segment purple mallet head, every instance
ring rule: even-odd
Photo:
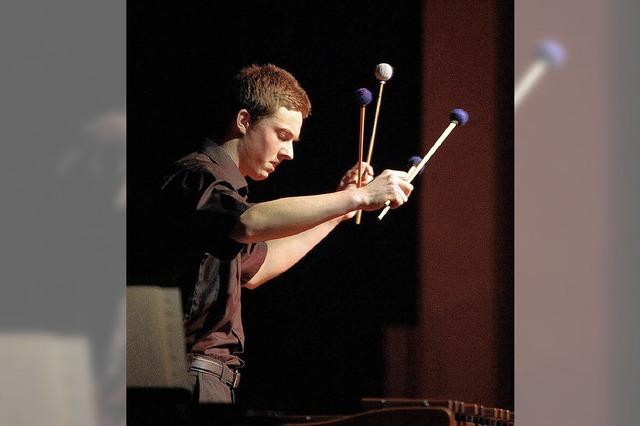
[[[359,106],[367,105],[372,102],[373,96],[372,94],[368,89],[364,88],[358,88],[355,93],[357,102]]]
[[[554,68],[560,67],[563,63],[566,57],[566,53],[564,47],[556,41],[552,40],[542,40],[538,45],[536,49],[536,53],[537,57],[541,58]]]
[[[466,124],[469,118],[468,114],[465,110],[458,108],[451,110],[450,117],[450,121],[456,121],[458,125],[462,126]]]
[[[422,158],[418,156],[414,156],[410,157],[407,164],[410,169],[412,166],[416,166],[416,167],[422,162]],[[424,168],[422,168],[419,173],[420,174],[422,174],[424,172]]]

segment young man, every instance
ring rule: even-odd
[[[306,93],[290,73],[271,64],[262,66],[252,65],[241,70],[230,87],[231,98],[225,102],[228,111],[214,139],[206,141],[201,151],[190,154],[178,161],[173,171],[165,178],[162,187],[168,222],[164,230],[170,239],[172,281],[182,286],[185,311],[184,321],[190,373],[193,380],[195,394],[200,402],[233,402],[233,390],[238,386],[242,361],[238,355],[243,352],[244,336],[241,320],[241,287],[253,289],[282,273],[295,264],[342,221],[353,217],[357,209],[374,210],[382,208],[388,199],[394,209],[407,201],[413,187],[404,180],[406,172],[386,170],[374,180],[372,167],[364,163],[363,187],[357,188],[357,164],[344,175],[335,193],[285,198],[257,204],[247,203],[247,178],[264,181],[283,161],[294,159],[294,144],[299,138],[303,121],[310,113],[311,105]]]

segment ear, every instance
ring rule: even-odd
[[[239,132],[244,135],[247,131],[249,126],[250,118],[250,114],[247,109],[242,109],[237,113],[236,120],[236,126]]]

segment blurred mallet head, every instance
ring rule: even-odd
[[[409,158],[407,164],[408,168],[415,167],[413,166],[417,167],[422,161],[422,158],[419,156],[413,156]],[[423,168],[419,171],[418,175],[422,174],[424,172],[424,168]]]
[[[566,53],[564,47],[559,43],[553,40],[543,40],[537,45],[536,52],[536,56],[542,59],[552,67],[557,68],[561,66],[564,62],[566,57]]]
[[[378,80],[383,81],[388,81],[393,75],[393,67],[390,65],[386,63],[381,63],[376,66],[375,72],[375,76]]]
[[[460,108],[456,108],[451,111],[450,116],[450,121],[454,121],[458,123],[457,124],[461,126],[466,124],[469,118],[469,117],[468,113],[464,110]]]
[[[360,88],[355,91],[356,98],[356,102],[361,106],[365,106],[372,102],[373,96],[372,94],[368,89],[364,88]]]

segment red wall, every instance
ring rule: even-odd
[[[500,39],[501,31],[512,37],[511,22],[501,20],[513,16],[500,10],[496,0],[455,2],[429,1],[423,5],[422,100],[420,119],[424,155],[447,126],[449,111],[460,106],[470,114],[469,124],[457,127],[431,159],[418,183],[415,196],[419,197],[418,322],[414,329],[395,328],[387,331],[387,383],[390,396],[404,396],[453,399],[509,408],[513,406],[512,287],[513,260],[512,147],[512,62],[510,38],[505,42]]]

